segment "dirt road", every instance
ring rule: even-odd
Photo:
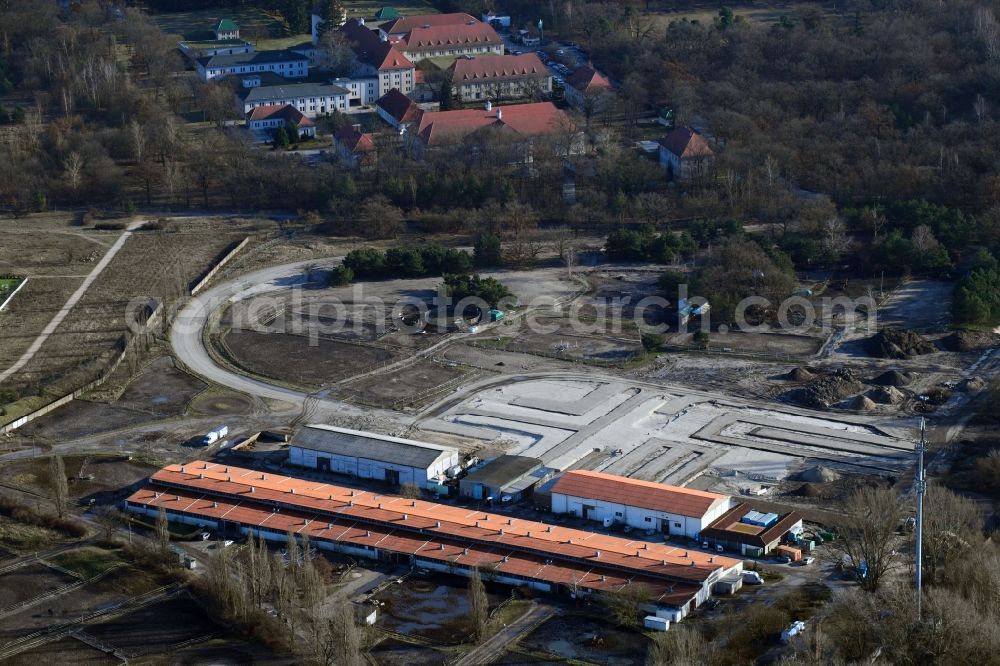
[[[529,632],[553,615],[556,610],[550,606],[539,604],[533,601],[527,611],[519,618],[499,631],[491,637],[453,662],[453,666],[468,666],[491,663],[500,657],[509,645],[513,644],[523,635]]]

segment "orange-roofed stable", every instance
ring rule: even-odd
[[[576,470],[564,473],[552,487],[552,511],[558,513],[568,513],[587,519],[624,525],[674,535],[698,538],[700,533],[729,509],[730,499],[723,495],[591,471]]]
[[[264,530],[269,538],[286,534],[288,528],[328,542],[330,548],[361,554],[349,549],[364,546],[369,556],[391,555],[449,560],[456,550],[494,564],[499,557],[502,571],[514,577],[551,585],[581,585],[598,590],[614,581],[642,581],[672,606],[705,599],[716,579],[741,567],[741,561],[667,545],[593,533],[428,501],[398,497],[316,481],[201,461],[180,465],[170,465],[153,474],[148,485],[128,498],[127,507],[132,511],[156,512],[162,505],[172,517],[185,522],[239,530]]]

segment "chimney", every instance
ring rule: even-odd
[[[248,491],[252,494],[255,493],[255,488],[254,486],[250,486],[250,490]]]
[[[498,108],[496,111],[496,116],[497,120],[502,120],[502,109]]]
[[[464,548],[463,553],[464,555],[468,555],[469,553],[469,548]]]
[[[213,508],[218,508],[218,504],[217,501],[213,501],[213,505],[212,503]]]
[[[406,521],[408,517],[406,513],[403,513],[402,516],[402,520],[405,521]]]
[[[570,538],[567,540],[567,544],[573,544],[573,542],[572,538]]]
[[[331,529],[333,528],[333,524],[331,523],[327,523],[327,529]]]
[[[203,474],[199,474],[198,477],[200,479],[204,479],[204,475]]]
[[[499,533],[500,536],[502,536],[504,535],[504,531],[503,528],[500,528]]]
[[[599,550],[598,549],[595,553],[594,557],[597,559],[599,559],[601,554]]]
[[[490,100],[486,100],[485,105],[485,111],[487,111],[488,112],[492,110],[492,103]]]
[[[693,561],[691,561],[690,566],[692,567],[696,566],[696,563]]]
[[[636,553],[636,557],[641,557],[641,550],[637,550]]]
[[[442,527],[441,526],[440,520],[435,522],[435,527],[438,528]]]
[[[348,507],[353,507],[353,500],[350,500],[348,503]]]
[[[439,550],[445,550],[445,546],[442,542],[440,545],[439,543]]]
[[[365,535],[366,537],[370,537],[371,535],[371,534],[370,530],[366,530]]]
[[[180,472],[183,473],[185,473],[185,467],[183,466],[180,467]]]

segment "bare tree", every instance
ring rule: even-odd
[[[81,185],[84,162],[82,157],[78,152],[74,151],[68,155],[63,164],[67,181],[71,189],[76,193]]]
[[[155,531],[158,543],[161,551],[166,552],[169,548],[170,535],[169,530],[169,525],[165,508],[161,506],[158,512],[155,525]]]
[[[94,519],[100,529],[101,538],[103,542],[108,543],[112,542],[119,527],[124,523],[125,517],[118,509],[112,506],[105,506],[97,509],[93,512]]]
[[[670,632],[659,634],[650,644],[647,655],[647,665],[652,666],[702,666],[708,664],[709,654],[709,644],[701,632],[695,626],[682,626],[674,627]]]
[[[470,573],[468,588],[468,597],[470,608],[469,616],[473,627],[474,637],[477,642],[481,642],[487,634],[489,615],[489,604],[479,568],[473,567]]]
[[[613,618],[620,626],[635,627],[641,626],[640,613],[640,608],[650,600],[650,592],[644,585],[637,583],[625,584],[621,589],[605,594],[605,601]]]
[[[834,542],[843,560],[856,571],[861,587],[870,592],[877,591],[887,575],[902,564],[895,551],[899,540],[895,534],[901,519],[900,504],[895,492],[891,488],[884,486],[873,487],[869,486],[855,491],[845,501],[843,509],[844,514],[838,523],[838,539]]]
[[[330,621],[333,643],[336,647],[336,658],[335,663],[345,666],[362,666],[365,662],[362,653],[361,633],[357,624],[353,604],[345,598],[341,598],[333,607],[333,613]]]
[[[50,480],[53,502],[57,515],[61,518],[65,516],[68,504],[68,484],[63,460],[61,456],[55,455],[50,460]]]
[[[929,485],[925,502],[923,549],[923,560],[928,581],[934,581],[942,569],[948,568],[954,561],[963,557],[964,553],[974,547],[978,547],[982,537],[981,529],[983,520],[980,511],[974,502],[955,493],[941,485]]]
[[[418,484],[412,482],[408,482],[400,485],[398,494],[403,497],[413,499],[420,499],[422,494]]]
[[[138,120],[132,120],[129,126],[129,134],[132,145],[133,153],[137,164],[141,164],[145,153],[145,149],[147,141],[145,130]]]

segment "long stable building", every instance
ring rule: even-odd
[[[256,534],[268,539],[285,540],[288,530],[308,536],[314,546],[367,558],[395,560],[430,569],[464,575],[477,566],[488,569],[497,581],[549,591],[612,592],[633,585],[643,585],[652,602],[688,611],[709,597],[715,583],[727,575],[742,571],[742,561],[656,543],[649,543],[471,510],[455,506],[349,488],[326,483],[197,460],[185,465],[168,465],[150,477],[149,483],[126,499],[125,510],[155,516],[162,507],[173,521],[210,527],[229,533]]]

